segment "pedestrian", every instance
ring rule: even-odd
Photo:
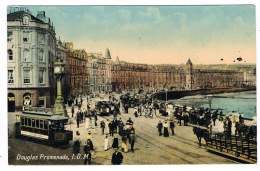
[[[118,140],[118,135],[116,131],[114,131],[113,140],[112,148],[113,147],[114,148],[118,148],[118,143],[119,145]]]
[[[105,135],[104,144],[104,149],[105,151],[109,150],[109,139],[108,134]]]
[[[136,131],[132,130],[130,132],[130,138],[131,150],[133,154],[134,152],[134,145],[136,141],[136,137],[135,132]]]
[[[92,141],[89,139],[86,141],[86,143],[84,147],[84,151],[85,153],[84,160],[85,158],[84,162],[85,166],[87,164],[91,165],[91,156],[92,156],[91,152],[95,150],[94,149]]]
[[[163,125],[164,129],[164,137],[169,137],[168,126],[167,120],[166,119]]]
[[[113,121],[111,121],[108,123],[109,131],[110,136],[113,136]],[[109,120],[108,119],[108,121],[109,121]]]
[[[170,122],[170,127],[172,134],[173,135],[174,135],[174,131],[175,125],[173,119],[171,117]]]
[[[80,111],[78,111],[76,115],[77,127],[78,128],[79,128],[80,120]]]
[[[105,132],[107,134],[111,133],[110,132],[109,123],[109,119],[107,119],[105,123],[105,129],[106,127]]]
[[[128,148],[126,143],[128,142],[126,141],[122,141],[121,148],[122,152],[127,153],[128,152]]]
[[[94,123],[96,123],[95,118],[94,116],[91,116],[91,128],[94,129],[96,124]]]
[[[242,123],[243,121],[242,120],[243,118],[241,114],[239,114],[239,123],[243,124]]]
[[[121,118],[120,118],[117,125],[118,125],[118,127],[119,135],[122,136],[122,132],[124,127],[124,124]]]
[[[105,124],[104,120],[101,120],[100,125],[100,126],[102,130],[102,135],[104,135],[105,125]]]
[[[75,153],[79,153],[80,151],[80,146],[81,140],[80,139],[80,135],[79,131],[76,131],[76,135],[75,140],[73,147],[73,152]]]
[[[228,128],[227,132],[228,130],[228,136],[231,137],[232,129],[231,131],[232,127],[232,122],[230,118],[228,116],[227,120],[228,118],[227,128]]]
[[[135,111],[134,114],[135,117],[138,117],[137,111]]]
[[[88,130],[90,125],[90,120],[88,116],[87,118],[86,116],[85,121],[86,130]]]
[[[159,122],[157,126],[159,134],[160,137],[162,134],[162,129],[163,125],[160,119]]]
[[[72,119],[73,118],[75,110],[74,112],[74,105],[72,105],[71,111],[72,115]]]
[[[88,133],[86,137],[87,141],[88,139],[92,140],[92,138],[91,131],[88,131]]]
[[[119,148],[116,148],[114,153],[112,155],[111,163],[114,165],[120,165],[123,161],[123,156],[121,152],[120,153]]]

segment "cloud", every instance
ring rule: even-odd
[[[117,13],[118,13],[119,18],[123,19],[124,20],[130,20],[131,18],[131,12],[129,10],[122,8],[124,9],[119,9]]]
[[[147,7],[146,11],[140,11],[139,13],[141,17],[145,20],[154,20],[152,21],[157,22],[161,20],[161,14],[159,9],[155,7]]]

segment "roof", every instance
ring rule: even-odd
[[[36,118],[50,120],[67,120],[70,118],[63,116],[59,115],[55,115],[51,113],[40,112],[30,111],[24,111],[19,114],[16,115],[19,116],[23,116]]]
[[[189,58],[186,64],[187,65],[188,64],[192,64],[191,60]]]
[[[31,20],[33,20],[39,23],[44,23],[43,21],[35,17],[29,13],[24,11],[20,11],[12,13],[11,13],[7,15],[7,21],[11,21],[20,20],[22,19],[23,14],[27,14],[31,16]]]
[[[109,49],[106,49],[106,56],[104,56],[108,59],[111,59],[111,57]]]

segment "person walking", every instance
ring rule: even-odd
[[[89,117],[86,117],[85,120],[85,124],[86,130],[88,130],[90,125],[90,121]]]
[[[112,148],[113,147],[114,148],[118,148],[118,143],[119,145],[118,139],[118,135],[116,131],[114,131],[113,140]]]
[[[91,165],[91,158],[92,154],[91,153],[94,149],[92,141],[89,139],[86,141],[86,145],[84,147],[85,156],[84,157],[85,160],[84,161],[85,166],[86,164]]]
[[[109,150],[109,139],[108,134],[105,135],[104,144],[104,149],[105,151]]]
[[[104,135],[105,125],[105,124],[104,120],[101,120],[100,125],[100,126],[102,130],[102,135]]]
[[[78,128],[79,128],[80,120],[80,111],[78,111],[76,115],[77,127]]]
[[[174,134],[174,129],[175,125],[173,119],[171,117],[170,122],[170,127],[172,134],[173,136]]]
[[[123,161],[123,156],[121,152],[120,153],[119,148],[116,148],[114,153],[112,155],[111,163],[114,165],[121,165]]]
[[[167,120],[166,119],[163,125],[164,129],[164,137],[169,137],[168,126]]]
[[[74,112],[74,105],[72,105],[71,111],[72,115],[72,119],[73,118],[75,110]]]
[[[130,140],[131,150],[133,154],[134,152],[134,145],[136,141],[136,137],[135,132],[136,131],[132,130],[130,132]]]
[[[95,118],[92,114],[91,119],[91,128],[94,129],[96,124],[94,123],[96,123]]]
[[[231,137],[232,131],[232,122],[230,118],[228,116],[227,120],[228,118],[227,128],[227,132],[229,137]]]
[[[159,136],[163,135],[162,134],[162,131],[163,125],[160,119],[159,122],[157,126],[158,132],[159,132]]]

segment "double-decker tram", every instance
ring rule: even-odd
[[[17,121],[15,126],[16,130],[15,134],[16,138],[25,138],[30,139],[34,141],[39,141],[48,144],[56,146],[66,145],[70,143],[68,142],[73,139],[73,132],[68,130],[65,130],[65,126],[68,122],[69,117],[59,115],[55,115],[49,112],[24,111],[19,114],[16,115],[16,117]]]

